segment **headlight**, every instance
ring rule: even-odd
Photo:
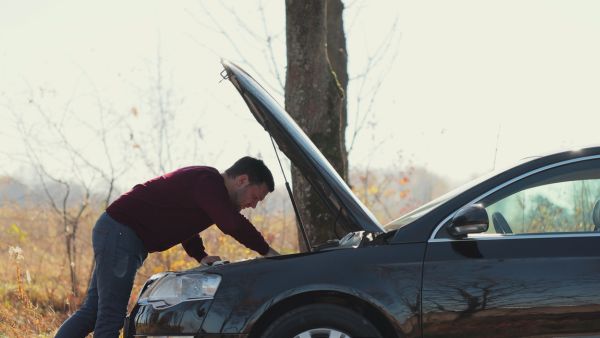
[[[140,296],[138,303],[143,305],[150,304],[156,308],[163,308],[175,305],[185,301],[208,299],[212,299],[217,290],[221,280],[221,276],[213,274],[201,273],[176,275],[178,274],[169,273],[156,281],[147,288]]]

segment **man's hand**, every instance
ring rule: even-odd
[[[213,263],[217,261],[221,261],[221,258],[218,256],[205,256],[205,257],[201,259],[200,263],[203,265],[212,265]]]
[[[277,251],[270,247],[269,246],[269,251],[264,255],[263,256],[263,257],[267,257],[278,256],[280,255]]]

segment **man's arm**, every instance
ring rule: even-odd
[[[230,201],[225,187],[215,182],[198,182],[195,198],[198,205],[203,211],[207,213],[217,226],[222,232],[235,238],[238,242],[262,255],[266,255],[269,250],[269,246],[264,239],[262,235],[244,216],[234,209]]]
[[[182,245],[189,256],[195,258],[200,264],[205,265],[210,265],[217,261],[219,261],[222,259],[218,256],[209,256],[205,251],[201,237],[198,234],[181,243]]]
[[[202,240],[198,234],[194,235],[181,243],[184,249],[189,256],[195,258],[200,264],[204,258],[209,257],[205,251]]]

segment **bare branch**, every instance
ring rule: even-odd
[[[244,31],[258,42],[262,42],[263,38],[255,33],[254,32],[240,17],[235,10],[231,7],[226,6],[224,2],[219,2],[220,5],[236,19],[236,22],[243,30]],[[262,9],[262,2],[259,3],[260,9],[261,11]]]
[[[22,116],[11,109],[11,111],[16,122],[16,125],[21,134],[23,142],[26,148],[27,152],[27,157],[29,161],[33,166],[35,171],[39,178],[43,188],[44,192],[50,203],[51,208],[57,213],[60,214],[60,211],[52,195],[49,190],[44,177],[51,177],[44,169],[41,165],[41,161],[37,153],[31,144],[28,130],[25,127],[25,125],[22,119]]]
[[[352,151],[358,135],[365,126],[368,119],[372,115],[374,102],[380,89],[385,79],[389,73],[389,68],[385,67],[376,78],[370,75],[389,53],[390,48],[395,47],[390,58],[390,64],[394,63],[399,53],[399,44],[395,43],[396,41],[398,18],[396,18],[376,51],[374,55],[368,57],[368,61],[364,72],[351,79],[351,83],[359,79],[361,80],[359,86],[358,93],[356,96],[356,106],[354,116],[355,126],[350,138],[350,145],[348,149],[348,154]],[[368,99],[365,110],[363,113],[361,105],[364,94],[368,94]],[[377,79],[367,92],[368,79]]]
[[[254,76],[257,76],[261,81],[263,83],[273,91],[283,97],[283,85],[279,88],[273,87],[267,79],[265,79],[261,72],[254,67],[252,63],[248,62],[245,57],[246,53],[242,52],[238,46],[239,44],[232,38],[227,29],[225,29],[220,20],[216,19],[210,10],[209,10],[204,6],[203,1],[198,1],[198,3],[202,9],[205,16],[207,16],[216,28],[218,33],[224,37],[228,41],[230,45],[234,50],[237,55],[252,72]],[[223,6],[230,14],[234,19],[237,15],[233,9]],[[279,84],[281,85],[282,81],[281,82],[278,77]],[[245,28],[247,26],[244,24]]]
[[[266,36],[267,45],[267,49],[269,53],[270,66],[269,69],[270,71],[277,80],[282,90],[285,88],[284,79],[281,75],[279,71],[279,67],[276,61],[273,44],[272,42],[274,38],[269,32],[266,22],[267,22],[262,1],[259,1],[259,10],[263,26],[264,35]]]

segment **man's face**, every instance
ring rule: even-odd
[[[266,183],[256,184],[251,184],[248,180],[247,175],[241,175],[236,178],[236,187],[234,195],[232,199],[233,204],[235,205],[238,211],[249,207],[251,208],[255,208],[259,202],[263,200],[269,192]]]

